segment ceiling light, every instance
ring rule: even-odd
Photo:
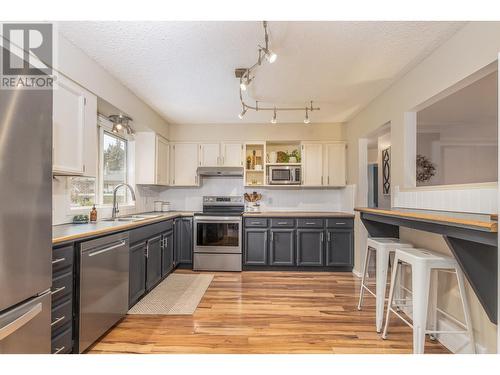
[[[237,116],[241,119],[243,119],[243,118],[247,111],[247,109],[248,108],[244,107],[240,114]]]
[[[303,124],[309,124],[310,122],[310,120],[308,114],[308,108],[306,108],[306,112],[305,117],[303,122],[305,123]]]
[[[268,26],[267,22],[263,20],[264,36],[264,43],[257,45],[258,58],[256,62],[249,67],[236,68],[234,73],[240,84],[239,95],[240,102],[243,109],[239,116],[240,119],[242,119],[247,110],[258,111],[273,111],[273,116],[270,122],[273,124],[277,124],[277,111],[300,111],[304,110],[304,107],[286,106],[279,107],[272,103],[265,105],[259,106],[257,101],[255,101],[255,106],[247,103],[244,99],[243,92],[247,92],[244,96],[250,96],[247,89],[249,85],[255,77],[255,72],[262,64],[264,59],[268,61],[271,64],[277,60],[277,54],[270,49],[270,44]],[[321,110],[319,107],[314,107],[311,100],[310,106],[305,107],[306,113],[303,121],[306,125],[310,123],[309,115],[309,111]]]
[[[272,124],[276,124],[277,122],[277,116],[276,109],[274,109],[273,118],[272,116],[271,122]]]
[[[268,49],[265,52],[265,56],[269,63],[271,63],[271,64],[275,62],[277,58],[277,54],[272,51]]]
[[[125,132],[130,135],[134,134],[134,131],[129,122],[133,119],[125,115],[119,114],[121,115],[112,115],[108,116],[108,118],[112,123],[112,132],[114,133],[118,133]]]

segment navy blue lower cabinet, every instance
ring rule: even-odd
[[[174,264],[174,231],[172,230],[162,235],[162,263],[161,276],[164,277],[173,270]]]
[[[152,238],[147,241],[146,258],[146,288],[149,292],[161,279],[161,271],[162,241],[162,237],[163,236],[159,235]]]
[[[175,254],[174,256],[175,260],[175,264],[192,264],[193,260],[193,222],[192,218],[188,217],[183,217],[175,220]]]
[[[146,242],[142,242],[131,246],[129,252],[129,307],[131,307],[146,293]]]
[[[244,241],[245,245],[244,258],[244,265],[259,265],[261,266],[268,265],[268,229],[260,229],[252,228],[245,230],[245,237]]]
[[[326,265],[330,266],[353,267],[354,263],[354,258],[353,233],[352,229],[328,229],[327,232],[326,261]]]
[[[324,266],[324,245],[325,231],[322,229],[297,229],[297,266]]]
[[[269,264],[272,266],[292,266],[296,265],[295,258],[295,229],[271,229],[270,232],[269,256]]]

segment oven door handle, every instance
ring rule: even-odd
[[[242,221],[241,217],[240,217],[236,219],[233,217],[218,217],[204,216],[203,218],[197,219],[199,218],[194,218],[194,222],[199,223],[214,223],[218,222],[237,223],[241,223]]]

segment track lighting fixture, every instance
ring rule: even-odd
[[[275,62],[277,58],[277,54],[272,51],[268,49],[263,49],[263,51],[268,62],[271,63],[271,64]]]
[[[303,124],[309,124],[310,122],[310,120],[308,114],[308,108],[306,108],[305,117],[303,122],[305,123]]]
[[[269,48],[269,35],[267,22],[263,20],[264,35],[265,41],[264,46],[258,45],[258,58],[255,64],[248,68],[239,68],[235,69],[235,75],[240,81],[240,88],[239,92],[241,104],[243,108],[242,112],[238,116],[241,120],[249,108],[250,109],[256,111],[273,111],[273,116],[270,123],[277,124],[277,111],[306,111],[304,121],[305,125],[310,123],[309,112],[321,109],[318,107],[313,107],[312,101],[310,102],[310,106],[302,107],[277,107],[276,105],[270,106],[259,106],[257,101],[254,106],[250,105],[245,102],[243,98],[243,92],[246,92],[249,85],[255,78],[255,74],[250,78],[251,74],[262,64],[263,57],[271,64],[277,60],[277,54]]]
[[[272,116],[271,122],[272,124],[276,124],[277,122],[277,116],[276,109],[274,109],[273,118]]]
[[[243,118],[247,111],[247,109],[248,108],[244,107],[241,112],[238,116],[240,119],[244,119]]]
[[[129,135],[133,135],[134,131],[129,123],[133,119],[125,115],[119,114],[121,115],[112,115],[108,116],[108,119],[113,123],[112,130],[113,133],[117,134],[124,131]]]

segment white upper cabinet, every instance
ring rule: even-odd
[[[167,140],[157,135],[156,140],[156,181],[158,185],[169,185],[169,145]]]
[[[216,166],[220,165],[220,147],[219,143],[203,143],[199,145],[200,156],[199,163],[200,166],[208,166],[206,167]]]
[[[60,74],[53,89],[53,173],[61,175],[85,175],[96,176],[97,160],[97,100],[95,96],[75,83]],[[86,155],[91,154],[90,160]]]
[[[167,140],[152,132],[138,132],[135,136],[135,157],[136,163],[135,174],[136,184],[155,185],[169,185],[169,145]]]
[[[135,183],[141,185],[169,185],[169,145],[166,139],[152,132],[137,132],[135,136]]]
[[[346,185],[346,145],[343,143],[333,143],[329,144],[324,144],[324,158],[323,162],[324,166],[324,180],[326,177],[325,185],[333,187],[342,187]]]
[[[199,184],[197,170],[199,163],[199,145],[196,143],[175,143],[171,145],[171,185],[178,186],[198,186]]]
[[[323,145],[320,143],[306,143],[302,145],[302,151],[303,179],[302,184],[305,186],[322,186],[324,181],[323,172]]]
[[[200,143],[199,148],[200,156],[199,165],[207,167],[222,166],[243,167],[243,144],[230,142],[231,143]]]
[[[243,167],[243,143],[221,143],[221,164],[225,166],[239,167]]]

